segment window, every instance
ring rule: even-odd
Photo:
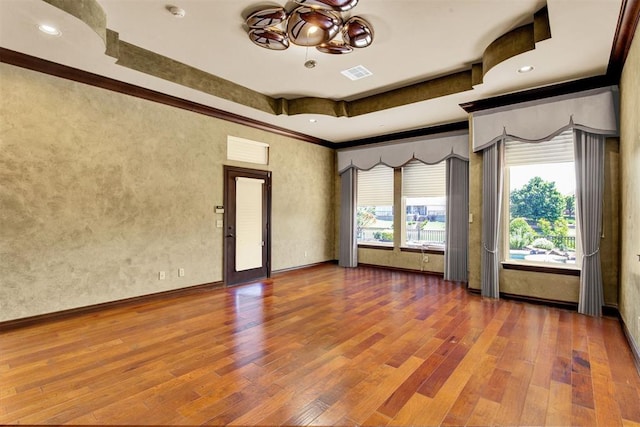
[[[367,171],[359,170],[357,180],[357,243],[362,244],[369,244],[393,246],[393,187],[394,173],[393,169],[383,165],[379,165]]]
[[[267,165],[269,164],[269,146],[268,144],[228,135],[227,138],[227,159],[251,163]]]
[[[432,165],[428,165],[414,159],[402,168],[402,211],[406,214],[403,223],[403,240],[400,246],[407,247],[430,247],[444,249],[445,240],[446,206],[446,162],[442,162]]]
[[[505,217],[509,221],[504,221],[505,251],[504,260],[557,266],[568,265],[575,266],[578,252],[575,207],[575,176],[573,142],[573,132],[568,130],[548,141],[540,143],[525,143],[517,141],[507,141],[505,145]]]

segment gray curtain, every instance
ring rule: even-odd
[[[482,296],[493,298],[499,298],[499,237],[503,179],[503,168],[504,164],[503,151],[504,139],[483,150],[483,192],[482,225],[481,292]]]
[[[454,281],[468,281],[468,229],[469,195],[469,170],[467,161],[450,156],[446,163],[446,241],[444,267],[444,279]]]
[[[580,281],[580,290],[578,311],[583,314],[594,316],[601,316],[604,301],[600,253],[600,246],[604,181],[604,171],[605,139],[603,135],[598,135],[575,129],[574,130],[576,180],[576,200],[577,222],[579,227],[583,254]]]
[[[343,267],[357,267],[357,246],[356,231],[357,221],[356,217],[357,205],[357,170],[354,168],[350,168],[341,173],[341,189],[340,222],[339,253],[339,265]]]

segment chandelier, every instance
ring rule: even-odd
[[[285,50],[292,44],[307,47],[314,47],[321,52],[331,54],[346,54],[351,52],[356,48],[363,48],[369,46],[373,40],[373,29],[367,21],[357,16],[344,20],[340,13],[350,10],[357,5],[358,0],[295,0],[296,8],[288,12],[282,7],[269,7],[254,12],[247,17],[246,22],[249,38],[257,45],[264,48],[274,50]]]

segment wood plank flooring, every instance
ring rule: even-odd
[[[331,264],[280,274],[268,281],[103,311],[2,333],[0,337],[0,424],[12,424],[297,425],[523,425],[640,426],[640,380],[618,321],[612,318],[595,319],[564,310],[503,300],[487,300],[467,292],[463,284],[447,282],[437,277],[371,268],[343,269]]]

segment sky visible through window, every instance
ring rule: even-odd
[[[529,165],[510,166],[510,192],[523,187],[533,177],[538,176],[545,181],[551,182],[555,182],[556,187],[561,194],[565,196],[571,194],[575,194],[575,170],[572,162],[567,163],[556,163]]]

